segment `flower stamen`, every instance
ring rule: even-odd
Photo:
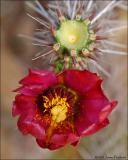
[[[75,102],[77,99],[77,98],[74,92],[69,89],[60,87],[56,87],[58,88],[55,88],[49,91],[49,92],[42,96],[43,100],[43,104],[45,111],[44,109],[44,113],[47,112],[48,112],[51,118],[51,120],[55,122],[55,124],[56,124],[65,120],[66,120],[67,116],[71,114],[69,113],[68,113],[71,108],[70,104],[69,95],[71,96],[70,98],[72,99],[73,98]]]
[[[66,119],[66,112],[68,111],[67,107],[69,107],[69,105],[67,101],[67,98],[63,98],[59,96],[55,95],[55,97],[50,100],[51,99],[45,96],[43,96],[44,105],[45,109],[51,108],[51,111],[50,112],[52,116],[52,120],[56,122],[57,123],[62,121]]]

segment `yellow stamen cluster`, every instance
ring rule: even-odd
[[[56,123],[58,123],[65,120],[66,118],[66,114],[68,111],[69,103],[68,105],[67,98],[63,98],[59,96],[56,95],[56,96],[51,99],[47,98],[49,97],[43,96],[44,106],[46,110],[49,109],[50,109],[50,112],[52,116],[52,120]]]

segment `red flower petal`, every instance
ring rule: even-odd
[[[79,116],[77,116],[75,121],[77,130],[79,131],[77,132],[81,135],[82,132],[88,128],[88,127],[98,123],[104,121],[115,106],[117,104],[110,103],[106,96],[104,94],[101,88],[101,81],[99,81],[92,89],[85,94],[85,98],[84,96],[82,101],[81,99],[80,110]]]
[[[27,113],[28,111],[33,109],[34,111],[36,109],[35,98],[31,96],[19,95],[18,94],[15,98],[15,102],[13,103],[12,114],[14,116],[19,115],[17,114]]]
[[[99,121],[102,122],[106,119],[111,112],[116,106],[117,105],[117,101],[112,101],[114,102],[110,102],[112,103],[108,105],[102,109],[99,115]]]
[[[93,134],[97,132],[101,129],[105,127],[109,124],[109,120],[107,119],[106,119],[101,123],[95,123],[91,125],[85,130],[82,132],[82,136],[87,136]]]
[[[19,92],[17,93],[23,94],[29,96],[36,96],[41,93],[44,89],[42,86],[43,85],[26,85],[28,86],[23,86],[15,90],[13,91],[15,92]]]
[[[57,134],[53,135],[53,136],[51,140],[51,144],[50,149],[56,149],[61,147],[67,144],[70,144],[79,140],[79,137],[78,137],[74,134],[71,133],[67,135],[61,135]]]
[[[77,141],[72,143],[71,145],[73,146],[77,146],[80,141],[80,139],[78,140]]]
[[[96,74],[89,72],[85,70],[86,71],[71,70],[67,70],[60,76],[64,76],[65,83],[69,86],[67,87],[69,87],[76,91],[80,94],[84,94],[91,89],[92,89],[93,85],[94,87],[95,85],[100,79]]]
[[[31,70],[29,71],[29,75],[20,81],[21,84],[26,85],[42,85],[42,88],[45,89],[46,89],[51,86],[56,84],[57,82],[56,76],[53,72],[47,71]]]
[[[21,115],[19,119],[17,124],[20,131],[24,134],[30,134],[36,137],[37,138],[43,138],[41,139],[45,138],[45,131],[43,127],[38,123],[37,123],[33,120],[35,113],[36,112],[34,112],[31,110],[25,114]]]
[[[49,148],[50,150],[54,150],[64,146],[64,145],[73,143],[79,140],[79,137],[78,137],[74,134],[71,133],[67,135],[63,134],[53,134],[53,135],[48,145],[46,145],[45,140],[39,139],[37,139],[37,143],[38,143],[40,147],[45,148]]]
[[[45,139],[36,139],[37,144],[42,148],[48,148],[48,145],[46,143],[46,136]]]

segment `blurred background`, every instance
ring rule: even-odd
[[[1,56],[1,159],[39,159],[43,160],[50,159],[68,159],[92,159],[98,156],[108,156],[112,157],[116,156],[125,157],[127,156],[127,60],[126,56],[114,55],[109,55],[106,60],[109,62],[109,66],[111,69],[111,77],[105,78],[104,87],[107,95],[109,95],[110,99],[117,99],[119,103],[117,108],[113,112],[110,116],[110,125],[96,134],[92,136],[83,138],[80,143],[77,147],[67,146],[63,148],[56,151],[50,151],[46,149],[41,149],[36,143],[34,138],[30,136],[24,136],[18,131],[16,123],[17,123],[16,118],[12,118],[11,112],[12,102],[15,96],[12,90],[18,87],[18,81],[22,78],[28,73],[27,68],[47,68],[46,63],[40,60],[35,62],[31,60],[37,50],[31,43],[29,40],[24,39],[17,36],[19,33],[22,34],[33,35],[34,31],[37,27],[37,23],[29,18],[26,14],[26,6],[24,5],[24,1],[6,0],[7,1],[2,0],[1,3]],[[127,29],[123,29],[116,32],[116,40],[122,44],[127,44]],[[127,23],[127,14],[126,10],[118,6],[115,10],[115,14],[117,15],[117,19]],[[122,50],[127,52],[127,48]],[[43,3],[47,3],[45,0]]]

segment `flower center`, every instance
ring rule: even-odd
[[[69,130],[75,132],[74,123],[74,116],[77,112],[76,113],[77,109],[74,107],[77,107],[76,103],[78,102],[78,95],[71,89],[63,85],[57,85],[51,88],[50,88],[43,93],[44,94],[39,95],[37,103],[40,108],[39,107],[41,114],[42,112],[41,117],[37,112],[37,116],[34,118],[36,118],[43,121],[43,123],[46,128],[46,144],[48,145],[52,135],[55,130],[55,132],[57,131],[58,133],[69,132]]]
[[[50,100],[51,99],[45,96],[43,96],[44,104],[44,106],[47,110],[47,108],[51,108],[51,112],[50,110],[52,116],[52,120],[56,122],[57,123],[58,123],[66,119],[66,114],[68,110],[69,105],[67,101],[67,98],[61,98],[59,95],[58,97],[56,93],[55,96],[56,97],[54,97]]]
[[[74,108],[74,103],[76,103],[77,97],[76,93],[70,89],[65,87],[66,86],[55,86],[55,87],[50,89],[45,92],[42,96],[43,99],[41,100],[43,101],[44,113],[46,113],[47,112],[51,118],[52,121],[56,124],[61,122],[67,119],[67,117],[72,116],[74,111],[73,112]]]

